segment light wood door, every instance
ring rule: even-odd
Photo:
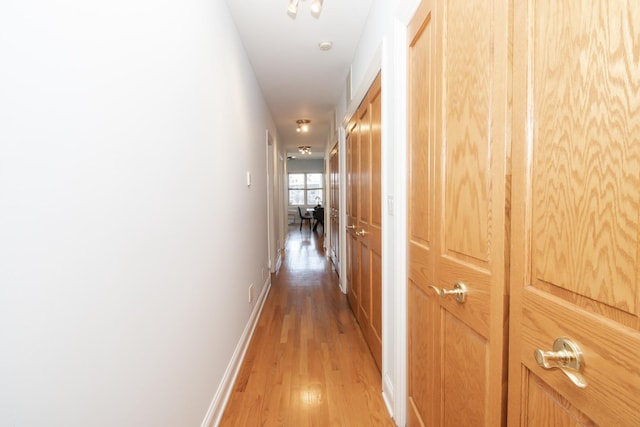
[[[409,102],[408,135],[409,139],[408,208],[408,287],[407,291],[408,339],[408,383],[407,426],[436,425],[439,415],[440,401],[437,395],[439,376],[431,374],[434,367],[440,364],[436,357],[436,347],[439,331],[437,318],[439,311],[439,299],[428,286],[436,284],[434,265],[435,175],[434,168],[435,154],[435,87],[433,39],[434,35],[434,1],[423,1],[411,23],[409,53]]]
[[[640,2],[611,0],[570,1],[538,0],[516,2],[514,48],[517,55],[514,70],[513,175],[513,212],[511,278],[509,424],[513,426],[570,425],[640,426],[640,49]],[[546,370],[536,364],[534,350],[550,351],[556,337],[571,338],[583,350],[584,366],[581,373],[587,388],[580,389],[558,369]]]
[[[382,263],[381,238],[382,227],[381,160],[381,78],[379,74],[369,90],[357,113],[359,132],[359,194],[357,216],[357,225],[355,232],[360,269],[360,294],[357,317],[366,340],[380,370],[382,365],[382,274],[381,267]]]
[[[349,287],[348,300],[377,364],[380,370],[382,365],[382,321],[381,242],[382,220],[381,169],[381,78],[378,74],[353,117],[347,129],[346,143],[347,181],[347,270]]]
[[[409,27],[409,152],[408,315],[409,342],[408,425],[451,426],[499,426],[506,423],[506,292],[507,162],[507,124],[509,12],[508,1],[495,0],[445,1],[423,1]],[[457,301],[454,295],[441,297],[432,287],[453,291],[455,283],[463,283],[468,289],[464,303]]]
[[[355,234],[357,223],[357,211],[359,195],[359,139],[357,121],[353,121],[349,124],[346,136],[346,202],[347,230],[346,235],[347,263],[346,270],[347,274],[348,300],[353,313],[357,316],[360,296],[360,273],[357,238]]]
[[[339,189],[339,180],[340,176],[339,171],[339,162],[338,145],[336,144],[330,153],[329,168],[329,181],[330,187],[329,191],[330,203],[330,210],[328,219],[330,223],[330,234],[329,238],[330,244],[330,255],[335,271],[338,272],[340,268],[339,263],[340,262],[339,255],[339,216],[340,212]]]

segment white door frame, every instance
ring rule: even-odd
[[[274,191],[274,148],[273,139],[268,129],[266,131],[266,177],[267,213],[267,237],[268,265],[267,265],[269,272],[274,272],[277,260],[276,237],[275,226],[276,216],[274,210],[274,198],[276,195]]]

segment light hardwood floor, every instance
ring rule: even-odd
[[[220,426],[393,426],[381,396],[381,376],[347,303],[346,296],[340,292],[337,277],[323,251],[321,231],[314,233],[304,226],[301,232],[297,226],[290,226],[282,266],[278,274],[272,276],[272,287],[244,361]]]

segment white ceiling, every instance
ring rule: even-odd
[[[323,11],[318,19],[311,16],[309,8],[311,0],[300,0],[299,9],[296,20],[287,15],[288,0],[227,0],[228,5],[276,125],[281,143],[285,145],[288,153],[297,153],[298,145],[310,145],[314,153],[313,157],[322,157],[329,134],[335,107],[344,91],[349,68],[371,5],[372,0],[324,0]],[[311,119],[309,132],[305,134],[296,132],[296,119]],[[317,44],[327,40],[333,42],[333,49],[321,52]]]

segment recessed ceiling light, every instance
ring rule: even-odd
[[[327,51],[331,49],[333,44],[332,43],[331,41],[321,41],[318,45],[321,51]]]

